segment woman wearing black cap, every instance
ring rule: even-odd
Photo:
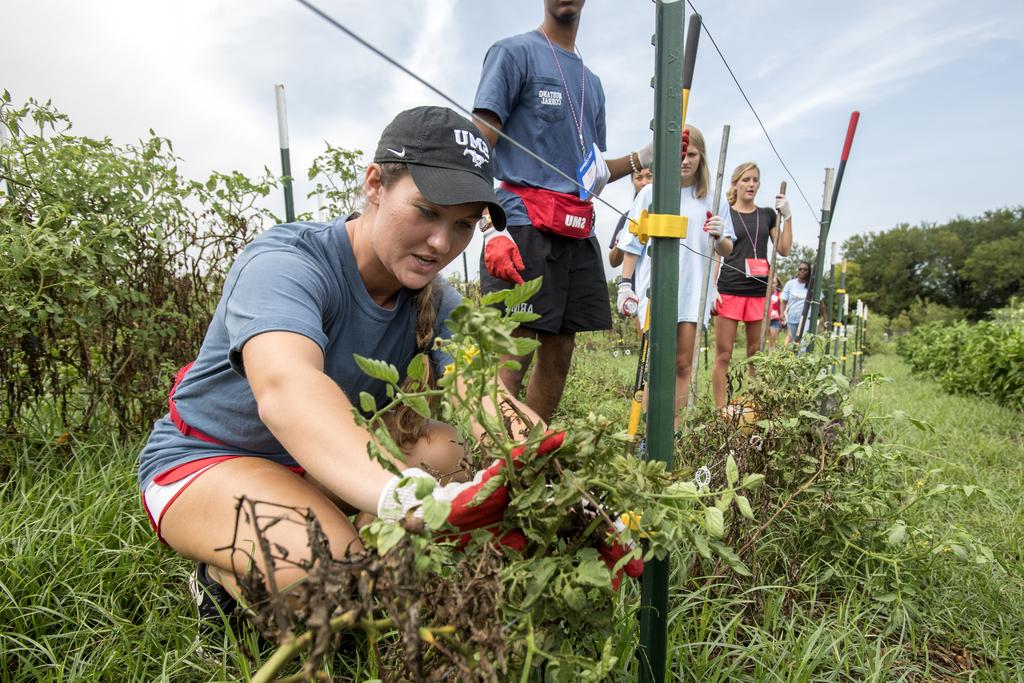
[[[385,360],[404,370],[415,353],[430,349],[436,336],[448,336],[443,323],[459,297],[436,276],[466,248],[485,207],[498,228],[504,227],[505,215],[493,191],[489,147],[480,131],[467,119],[443,107],[422,107],[400,113],[384,132],[364,178],[365,210],[326,224],[298,223],[274,226],[247,246],[234,263],[197,359],[179,373],[169,399],[169,413],[157,421],[140,458],[139,481],[149,519],[161,540],[199,565],[191,583],[203,618],[234,608],[235,571],[245,572],[247,558],[232,556],[228,543],[244,548],[257,539],[248,520],[237,518],[235,505],[241,496],[282,505],[274,513],[301,521],[288,507],[312,509],[323,528],[335,557],[360,547],[356,531],[346,513],[358,511],[397,519],[418,503],[399,479],[366,454],[371,434],[356,424],[351,411],[362,390],[384,400],[384,386],[358,370],[352,354]],[[482,485],[480,476],[467,484],[453,428],[423,420],[399,431],[409,477],[429,477],[417,464],[459,481],[434,488],[434,495],[452,503],[451,524],[463,530],[496,524],[504,510],[501,500],[468,508],[464,504]],[[275,524],[265,535],[294,561],[310,557],[304,524]],[[275,569],[277,586],[287,586],[303,576],[303,570],[291,565]],[[442,373],[447,357],[432,350],[431,373]],[[541,448],[557,448],[560,435]]]

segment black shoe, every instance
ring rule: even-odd
[[[207,563],[198,563],[196,570],[189,576],[189,590],[196,604],[201,631],[222,626],[225,620],[233,621],[238,605],[237,601],[225,588],[210,577]]]

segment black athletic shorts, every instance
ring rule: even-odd
[[[525,268],[521,275],[527,281],[542,275],[543,283],[541,290],[522,306],[521,310],[538,314],[540,318],[522,325],[526,328],[545,333],[569,333],[611,329],[611,308],[600,245],[595,235],[585,240],[554,235],[529,226],[507,226],[507,234],[517,243]],[[480,273],[482,293],[508,289],[512,283],[492,276],[487,270],[481,253]]]

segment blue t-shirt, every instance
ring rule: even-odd
[[[226,279],[224,289],[197,358],[174,394],[175,406],[186,424],[225,444],[219,446],[181,433],[167,415],[157,421],[140,457],[139,482],[144,489],[157,474],[184,463],[219,454],[260,456],[288,466],[297,464],[259,418],[257,406],[242,364],[242,347],[251,337],[274,330],[298,333],[314,341],[324,353],[324,370],[358,407],[361,390],[374,395],[380,405],[386,397],[384,384],[364,374],[354,362],[353,353],[393,363],[402,373],[416,352],[414,292],[402,289],[393,308],[382,308],[372,300],[359,274],[345,226],[347,218],[341,217],[328,224],[296,223],[275,226],[250,243],[237,258]],[[461,298],[450,286],[443,285],[437,289],[437,336],[451,336],[444,323]],[[434,370],[440,374],[450,359],[445,353],[431,351]]]
[[[605,96],[600,79],[589,70],[578,55],[549,43],[539,31],[535,30],[498,41],[487,51],[473,108],[491,111],[501,120],[503,132],[573,178],[584,157],[577,128],[583,106],[581,127],[585,149],[589,151],[595,142],[603,153],[606,149]],[[499,137],[495,147],[493,169],[495,178],[515,184],[541,188],[568,194],[577,194],[578,187]],[[498,188],[497,193],[507,216],[507,225],[524,226],[531,223],[519,195]]]
[[[808,288],[807,283],[801,283],[798,279],[794,278],[786,282],[781,295],[782,300],[787,302],[786,315],[786,322],[789,324],[795,324],[799,323],[806,300],[808,296]]]

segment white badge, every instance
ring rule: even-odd
[[[581,200],[586,202],[593,195],[599,195],[607,183],[610,177],[610,172],[601,152],[596,144],[592,144],[591,148],[577,169],[577,181],[581,186],[578,193]]]

